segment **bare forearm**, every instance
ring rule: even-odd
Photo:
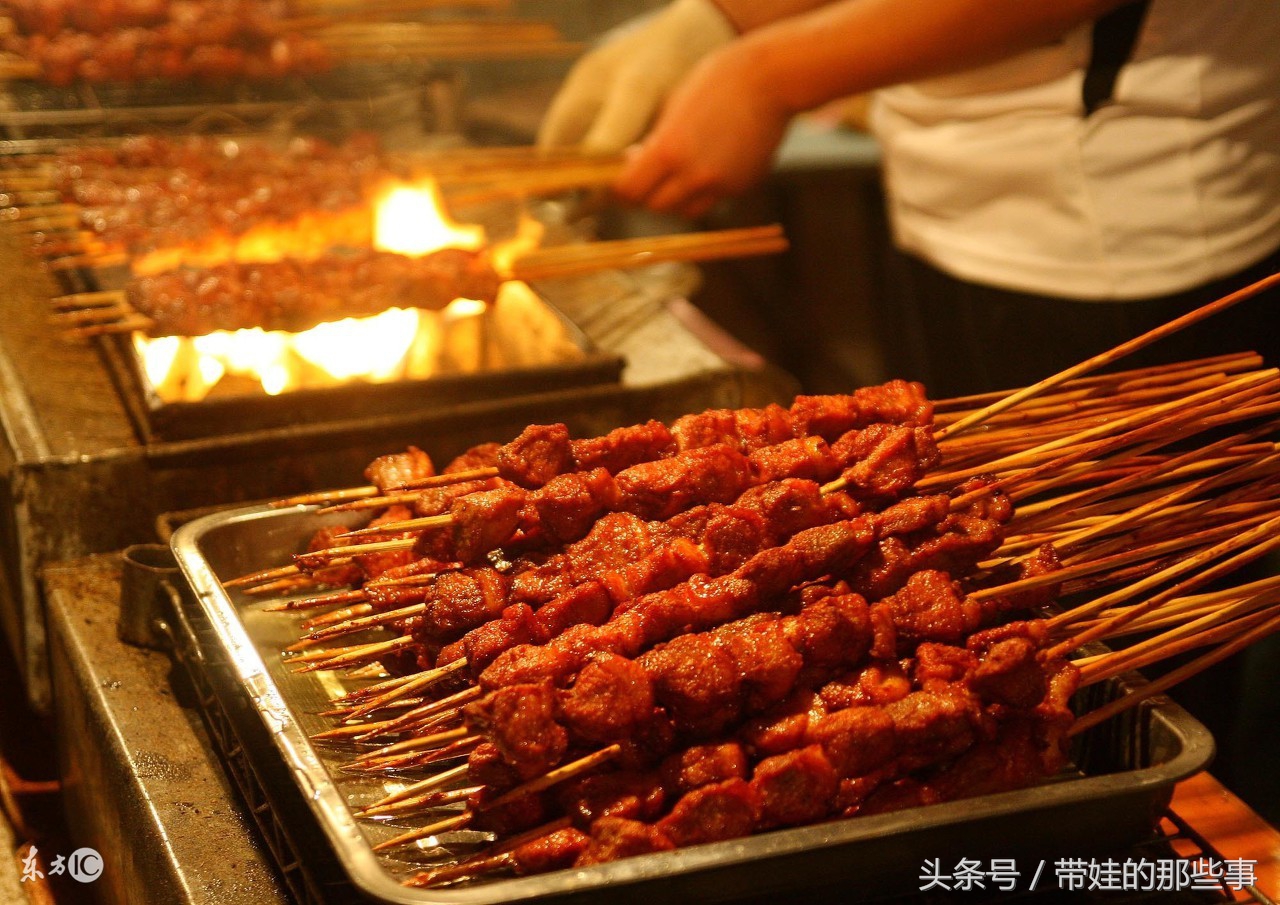
[[[823,6],[829,5],[837,0],[773,0],[773,2],[761,2],[761,0],[712,0],[740,33],[746,33],[784,19],[810,12]]]
[[[1098,17],[1126,0],[862,0],[841,0],[761,27],[743,36],[729,52],[742,55],[747,68],[756,73],[758,84],[785,108],[795,111],[810,109],[832,99],[895,84],[960,71],[1058,40],[1075,26]]]

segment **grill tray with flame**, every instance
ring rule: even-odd
[[[468,316],[424,316],[422,331],[435,330],[437,334],[423,339],[442,342],[429,363],[430,376],[393,376],[384,382],[324,380],[329,384],[303,387],[273,396],[265,394],[256,382],[227,380],[199,402],[166,398],[151,381],[137,346],[129,337],[100,337],[103,353],[140,433],[147,439],[186,439],[219,435],[231,432],[311,424],[333,420],[335,415],[369,417],[439,411],[463,403],[618,382],[624,363],[621,357],[597,351],[584,333],[541,296],[521,284],[510,286],[484,313]]]
[[[497,301],[480,314],[466,314],[462,306],[451,306],[443,312],[422,312],[416,323],[417,335],[401,363],[375,377],[346,379],[331,376],[290,351],[281,359],[289,369],[289,390],[269,396],[256,381],[227,374],[207,395],[186,393],[184,382],[199,383],[199,364],[194,353],[177,357],[176,375],[158,384],[151,379],[140,344],[125,336],[94,337],[142,440],[179,440],[332,421],[336,416],[369,418],[446,410],[465,403],[616,383],[625,364],[620,356],[598,352],[588,337],[542,294],[522,283],[507,284]],[[128,267],[82,268],[55,270],[63,293],[123,289],[129,277]],[[512,202],[500,202],[475,211],[491,236],[509,235],[518,228],[519,210]],[[17,166],[23,155],[55,151],[69,144],[58,140],[28,140],[0,144],[0,169]],[[344,357],[354,347],[348,333],[329,343]],[[562,239],[577,233],[577,228],[557,227]],[[191,352],[190,339],[182,339],[184,352]]]
[[[1206,767],[1214,749],[1207,731],[1167,698],[1155,698],[1083,736],[1072,753],[1075,768],[1045,786],[866,818],[842,821],[527,878],[497,879],[467,887],[413,891],[396,881],[422,865],[375,854],[370,847],[398,830],[355,821],[350,812],[386,791],[376,780],[350,778],[335,769],[340,760],[310,743],[309,734],[331,725],[318,715],[332,692],[316,674],[294,674],[280,658],[280,647],[298,634],[291,617],[261,612],[262,606],[230,597],[219,581],[275,564],[302,548],[312,532],[324,524],[344,524],[342,516],[320,517],[309,511],[258,508],[211,515],[187,524],[175,533],[172,546],[187,582],[179,608],[178,657],[208,692],[208,716],[235,735],[226,742],[253,762],[250,800],[269,840],[287,843],[278,856],[304,901],[364,901],[474,905],[518,901],[580,901],[607,894],[609,902],[758,900],[768,894],[772,903],[811,901],[823,892],[851,902],[918,890],[919,872],[926,859],[1014,858],[1026,868],[1041,860],[1113,852],[1149,838],[1178,781]],[[1114,680],[1092,687],[1080,706],[1091,708],[1123,692],[1127,684]],[[446,834],[441,841],[466,843],[461,851],[474,851],[479,833]]]

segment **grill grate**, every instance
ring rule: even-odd
[[[260,85],[236,84],[201,86],[156,82],[125,85],[91,85],[83,83],[68,87],[54,87],[28,82],[10,82],[0,93],[0,133],[11,142],[38,139],[86,140],[160,129],[186,134],[214,131],[278,131],[289,134],[305,126],[329,123],[352,128],[369,119],[371,113],[382,119],[386,130],[405,123],[406,104],[414,107],[412,121],[425,120],[434,131],[456,123],[461,74],[425,63],[345,67],[340,75],[307,79],[293,78]]]

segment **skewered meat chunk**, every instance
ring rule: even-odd
[[[502,476],[523,487],[530,488],[541,487],[554,477],[568,470],[575,459],[567,427],[563,424],[531,425],[512,441],[502,447],[498,457],[497,466]]]
[[[750,835],[759,819],[761,804],[758,793],[750,783],[739,778],[697,788],[681,797],[669,814],[657,823],[656,829],[678,846],[684,846],[721,841]]]
[[[288,15],[288,5],[277,0],[97,0],[93,4],[80,0],[6,0],[0,7],[0,13],[13,19],[22,33],[52,36],[68,28],[100,35],[122,29],[157,25],[172,20],[195,22],[216,17],[251,22],[265,18],[280,19]]]
[[[797,426],[797,434],[821,436],[832,442],[850,430],[888,421],[896,424],[928,426],[932,419],[933,405],[927,398],[922,384],[900,380],[892,380],[882,385],[860,388],[847,396],[798,396],[789,410]]]
[[[612,654],[604,653],[594,657],[581,671],[571,688],[559,692],[558,703],[564,723],[574,736],[590,743],[605,744],[626,739],[635,733],[638,727],[652,716],[655,700],[655,690],[648,671],[640,663]]]
[[[820,746],[829,761],[840,776],[858,776],[870,773],[888,762],[897,750],[894,720],[881,706],[855,706],[835,711],[822,719],[809,722],[803,737],[811,744]]]
[[[553,719],[556,707],[555,692],[547,683],[510,686],[467,707],[468,718],[491,734],[495,746],[505,760],[513,766],[521,779],[528,779],[543,774],[560,761],[568,746],[568,735]]]
[[[592,830],[589,844],[576,861],[575,866],[587,866],[649,853],[673,850],[677,845],[660,829],[636,820],[616,817],[604,817],[592,824]]]
[[[837,791],[839,775],[819,745],[811,745],[765,759],[756,768],[751,779],[751,785],[760,799],[760,827],[786,826],[812,822],[825,816]]]
[[[517,847],[511,854],[511,862],[518,873],[535,874],[571,867],[586,850],[592,839],[587,834],[573,827],[566,827]]]
[[[642,656],[637,662],[652,677],[654,698],[668,711],[678,731],[695,732],[703,736],[716,734],[738,718],[741,706],[740,680],[733,657],[705,635],[683,635]]]
[[[485,255],[460,249],[444,249],[419,258],[368,249],[328,252],[313,260],[285,260],[263,263],[226,263],[203,268],[183,268],[133,280],[126,289],[130,306],[154,322],[146,331],[153,336],[201,336],[215,331],[254,328],[299,332],[328,321],[372,315],[399,306],[439,309],[458,297],[493,301],[501,281]]]
[[[606,818],[624,818],[634,820],[653,820],[662,814],[667,794],[664,784],[655,773],[624,770],[592,775],[571,780],[557,789],[556,798],[565,812],[580,826],[589,827],[598,820]]]
[[[390,181],[411,175],[381,150],[376,136],[359,133],[336,145],[312,138],[294,138],[285,145],[252,140],[199,137],[169,139],[152,136],[131,137],[115,144],[59,150],[51,166],[50,179],[64,201],[79,208],[79,229],[87,235],[88,249],[96,253],[129,255],[137,273],[148,274],[213,265],[235,258],[260,260],[262,247],[250,233],[270,226],[273,252],[293,257],[313,257],[325,246],[371,246],[371,204]]]
[[[622,506],[644,518],[664,520],[697,504],[711,502],[731,502],[747,490],[750,471],[749,463],[742,454],[725,445],[718,444],[703,448],[691,449],[659,462],[642,463],[619,472],[616,481]]]
[[[681,794],[703,786],[735,779],[745,779],[749,773],[749,763],[747,753],[738,742],[725,742],[716,744],[694,745],[669,756],[661,765],[661,774],[666,787]]]
[[[385,455],[377,458],[365,469],[364,476],[366,480],[378,487],[380,492],[386,493],[409,482],[433,476],[435,472],[434,465],[429,455],[415,446],[410,446],[405,452]]]
[[[676,448],[675,441],[669,429],[659,421],[651,420],[643,424],[619,428],[601,437],[575,440],[571,443],[573,458],[576,469],[584,471],[602,467],[615,474],[633,465],[662,458],[674,452]]]

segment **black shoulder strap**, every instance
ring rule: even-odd
[[[1136,43],[1150,0],[1137,0],[1115,8],[1100,18],[1094,23],[1090,60],[1085,73],[1082,92],[1085,114],[1090,115],[1111,100],[1121,68],[1128,60]]]

